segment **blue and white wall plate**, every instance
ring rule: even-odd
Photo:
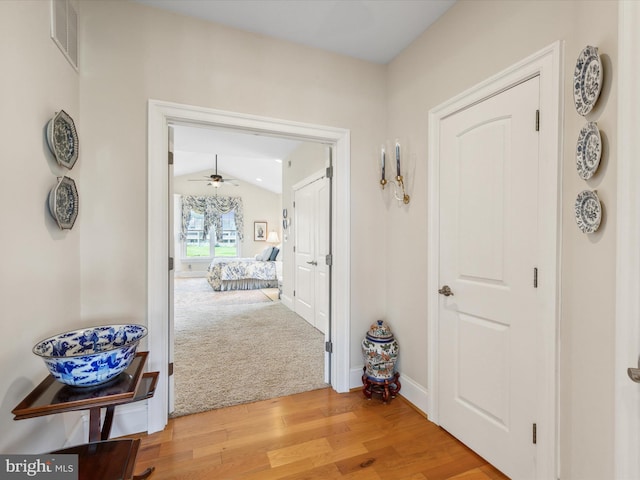
[[[599,56],[597,47],[587,46],[581,52],[577,60],[574,72],[573,89],[575,106],[578,113],[583,116],[587,115],[592,109],[597,101],[601,91],[603,76],[603,67]]]
[[[578,194],[575,204],[575,216],[578,227],[583,233],[593,233],[597,231],[601,223],[602,211],[601,203],[595,191],[585,190]]]
[[[49,194],[49,209],[51,214],[60,228],[61,229],[71,229],[73,226],[78,215],[79,203],[78,192],[74,180],[68,177],[64,176],[58,178],[58,183],[51,190]]]
[[[589,122],[581,129],[576,148],[576,166],[578,174],[582,179],[587,180],[595,174],[600,162],[602,150],[601,137],[600,132],[595,122]]]
[[[55,114],[53,118],[48,122],[46,130],[47,143],[57,162],[61,165],[69,169],[73,167],[78,158],[79,152],[79,140],[76,128],[73,119],[63,110]]]

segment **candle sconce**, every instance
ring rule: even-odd
[[[385,146],[383,145],[381,149],[381,175],[380,184],[383,190],[389,184],[393,184],[393,192],[394,198],[405,205],[410,203],[410,196],[406,193],[405,188],[404,179],[401,173],[401,161],[400,163],[401,152],[400,143],[396,141],[395,146],[396,176],[387,180],[386,175],[386,157]]]

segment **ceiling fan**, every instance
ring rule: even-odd
[[[219,188],[223,183],[227,182],[234,186],[239,186],[235,183],[236,179],[230,178],[224,178],[218,174],[218,156],[216,153],[215,158],[215,173],[209,176],[203,177],[206,179],[189,179],[189,181],[205,181],[216,188]]]

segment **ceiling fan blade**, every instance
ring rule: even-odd
[[[209,179],[188,179],[188,181],[192,181],[205,182],[211,182],[211,180]]]

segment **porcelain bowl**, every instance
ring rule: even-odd
[[[33,352],[43,359],[49,371],[54,378],[62,383],[76,387],[90,387],[103,384],[113,379],[125,370],[131,363],[136,354],[140,340],[147,335],[147,328],[141,325],[131,324],[109,325],[92,327],[61,333],[52,337],[42,340],[33,347]]]

